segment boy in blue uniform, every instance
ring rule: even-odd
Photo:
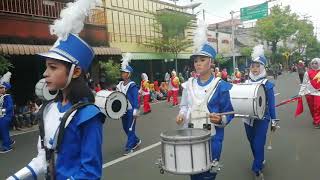
[[[208,115],[213,126],[211,132],[212,137],[211,140],[211,154],[214,161],[219,161],[222,149],[222,145],[224,137],[224,127],[233,119],[233,115],[218,115],[214,113],[232,112],[233,108],[231,103],[229,91],[232,86],[231,84],[221,80],[220,78],[215,78],[211,71],[211,64],[216,55],[216,51],[209,42],[206,41],[206,27],[199,27],[195,36],[194,42],[196,49],[191,58],[193,60],[195,69],[199,76],[196,78],[191,78],[186,82],[182,84],[183,90],[180,106],[180,111],[176,119],[177,124],[182,124],[187,128],[191,123],[195,122],[193,117],[204,117]],[[199,174],[191,175],[191,180],[214,180],[216,176],[216,172],[207,171]],[[197,42],[198,39],[202,39],[202,42]],[[202,128],[202,124],[199,126]]]
[[[274,131],[277,129],[278,119],[276,119],[275,104],[274,89],[274,84],[266,79],[266,72],[265,67],[266,63],[266,59],[263,54],[263,46],[258,44],[254,49],[252,56],[253,60],[251,63],[249,77],[249,79],[245,82],[250,84],[257,83],[264,84],[266,92],[267,100],[267,104],[265,114],[262,119],[244,119],[244,124],[248,140],[250,144],[254,159],[252,166],[252,170],[256,176],[255,178],[260,180],[264,179],[262,172],[265,162],[264,152],[264,148],[266,141],[267,132],[270,121],[272,122],[271,130]]]
[[[139,90],[135,82],[130,79],[132,72],[133,74],[133,69],[129,64],[129,63],[131,59],[131,55],[132,54],[128,53],[122,58],[121,72],[122,82],[121,80],[117,86],[117,90],[125,94],[128,100],[128,108],[126,113],[122,118],[122,122],[123,128],[127,136],[127,142],[125,148],[125,154],[123,155],[127,155],[131,153],[141,144],[141,140],[137,137],[135,132],[136,120],[139,113],[138,92]]]
[[[12,150],[12,145],[16,142],[12,140],[11,139],[9,133],[11,123],[13,115],[14,111],[13,113],[14,106],[12,98],[10,94],[6,94],[6,91],[10,89],[11,88],[10,81],[11,74],[12,73],[8,72],[2,77],[0,84],[0,135],[0,140],[2,140],[2,145],[0,151],[0,153],[6,153]]]
[[[46,69],[44,75],[47,89],[51,91],[60,91],[54,100],[47,103],[41,108],[40,135],[38,142],[38,153],[36,157],[32,159],[30,163],[18,172],[8,178],[10,180],[15,179],[37,179],[38,175],[46,172],[46,179],[66,180],[67,179],[100,179],[102,174],[102,128],[105,116],[97,106],[93,105],[94,101],[94,97],[85,79],[85,74],[88,70],[94,57],[94,53],[92,48],[87,43],[74,33],[79,33],[82,29],[74,29],[65,27],[73,23],[81,16],[85,17],[95,3],[87,4],[88,0],[80,0],[72,3],[64,10],[68,18],[59,19],[57,23],[51,27],[51,32],[57,33],[59,38],[49,52],[39,54],[46,62]],[[88,7],[83,7],[83,5],[88,5]],[[80,25],[74,27],[83,27]],[[65,30],[73,30],[70,32]]]

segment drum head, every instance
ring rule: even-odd
[[[115,119],[119,119],[124,115],[127,110],[127,106],[128,106],[126,97],[125,96],[123,93],[115,91],[116,92],[113,92],[108,96],[105,108],[106,109],[106,113],[110,118]]]
[[[193,128],[188,128],[184,129],[181,129],[169,131],[164,132],[160,135],[163,140],[169,140],[167,141],[173,140],[171,141],[182,140],[201,140],[205,138],[207,138],[211,136],[211,132],[203,129]]]
[[[259,119],[262,119],[265,113],[266,105],[266,94],[265,90],[264,85],[260,85],[257,89],[256,97],[254,105],[255,109],[255,111]]]
[[[59,91],[49,91],[47,87],[47,85],[44,78],[40,80],[39,80],[36,85],[35,88],[35,94],[42,100],[48,101],[53,99],[57,96]]]

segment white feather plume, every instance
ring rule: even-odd
[[[264,56],[264,52],[263,45],[259,44],[260,45],[256,45],[253,49],[253,51],[251,55],[253,61],[254,60],[256,59],[260,56]]]
[[[8,72],[3,75],[0,81],[1,84],[5,82],[10,83],[10,81],[12,73],[8,71]]]
[[[76,0],[75,2],[67,3],[66,7],[62,10],[60,14],[60,18],[54,21],[53,25],[50,25],[50,33],[57,36],[61,39],[65,40],[67,37],[69,33],[78,34],[81,32],[84,26],[85,17],[89,15],[91,9],[92,9],[99,5],[103,5],[101,0]]]
[[[194,48],[194,52],[197,52],[200,47],[207,42],[207,25],[202,21],[200,21],[197,28],[194,33],[193,42]]]
[[[121,69],[125,69],[129,64],[130,63],[132,58],[133,58],[133,55],[130,53],[126,53],[123,57],[121,61],[122,61],[121,65]]]

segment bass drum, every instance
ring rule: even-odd
[[[35,93],[39,99],[40,98],[41,100],[48,101],[54,99],[58,94],[59,91],[49,91],[47,87],[47,85],[44,78],[40,80],[39,80],[36,85],[35,88]]]
[[[126,113],[128,105],[127,99],[125,95],[121,92],[115,91],[102,90],[98,92],[97,91],[95,98],[95,105],[97,105],[101,110],[104,113],[110,118],[113,119],[119,119]]]
[[[266,94],[265,89],[263,84],[257,84],[259,83],[255,84],[233,84],[233,86],[231,90],[230,91],[231,102],[233,106],[236,116],[249,117],[255,118],[262,119],[265,113],[266,105]]]

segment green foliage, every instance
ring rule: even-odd
[[[298,26],[298,17],[299,16],[294,13],[292,13],[289,6],[282,8],[279,6],[275,6],[271,8],[271,12],[269,16],[263,19],[258,20],[256,26],[255,30],[256,34],[259,39],[264,41],[271,42],[273,56],[274,56],[277,50],[277,43],[282,40],[286,41],[288,37],[289,37],[294,34],[297,30]]]
[[[240,52],[242,56],[249,57],[251,56],[253,50],[251,50],[253,49],[248,47],[244,47],[240,49]]]
[[[10,60],[8,60],[4,57],[0,55],[0,74],[2,74],[6,73],[9,69],[9,68],[13,68],[13,65],[8,61]]]
[[[195,17],[182,13],[173,11],[165,10],[163,11],[159,11],[156,13],[154,15],[157,22],[154,26],[156,32],[160,33],[162,37],[158,37],[151,39],[151,42],[143,45],[154,48],[158,52],[169,52],[175,54],[175,57],[177,57],[177,54],[191,46],[192,42],[185,38],[185,29],[191,27],[192,21]]]
[[[217,61],[220,66],[225,64],[228,60],[228,58],[223,57],[222,54],[217,54],[215,60],[216,61]]]
[[[305,54],[308,59],[312,59],[316,57],[320,57],[320,44],[318,40],[317,40],[315,36],[308,44],[306,51],[306,53]]]
[[[100,66],[102,70],[102,71],[106,78],[106,82],[113,84],[117,82],[117,81],[120,77],[120,64],[114,63],[111,61],[103,62],[105,61],[99,61]]]

